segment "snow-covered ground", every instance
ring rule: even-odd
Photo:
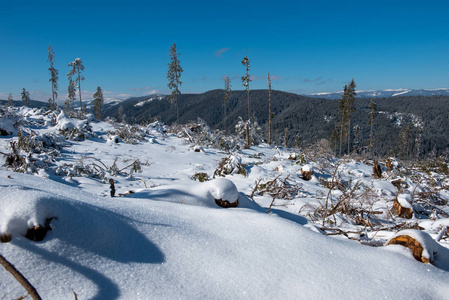
[[[449,250],[444,236],[439,243],[433,241],[449,222],[447,204],[438,205],[430,217],[419,216],[431,210],[416,199],[433,188],[440,201],[449,200],[447,185],[447,178],[440,174],[423,175],[417,183],[402,173],[384,172],[382,179],[373,179],[371,166],[355,160],[318,159],[314,154],[261,145],[242,150],[229,152],[194,143],[196,136],[186,128],[179,134],[169,134],[165,125],[155,122],[134,132],[132,128],[101,122],[71,119],[62,114],[56,115],[42,111],[23,108],[3,112],[0,127],[13,135],[0,137],[0,153],[12,153],[12,140],[19,149],[19,129],[26,138],[31,155],[20,149],[20,173],[7,166],[7,157],[0,154],[0,234],[9,234],[13,240],[0,244],[0,253],[19,269],[36,288],[43,299],[73,299],[76,292],[78,299],[374,299],[384,298],[405,299],[449,299]],[[427,245],[432,264],[418,263],[407,248],[397,245],[374,247],[361,244],[385,244],[400,228],[406,228]],[[398,199],[415,209],[413,218],[407,221],[389,213],[398,190],[391,182],[401,178],[404,193]],[[3,268],[0,272],[0,299],[13,299],[27,293]],[[52,228],[41,242],[32,241],[24,237],[28,228],[45,224]],[[222,208],[216,204],[216,199],[238,203],[237,207]],[[193,175],[202,173],[213,180],[202,182],[192,180]],[[117,197],[111,197],[110,178],[114,180]],[[301,172],[314,172],[310,180],[305,180]],[[410,228],[414,227],[423,229],[418,233]]]

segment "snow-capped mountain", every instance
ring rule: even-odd
[[[393,89],[379,90],[361,91],[357,91],[357,97],[362,98],[373,98],[371,97],[380,98],[402,96],[434,96],[438,95],[449,96],[449,88],[442,88],[440,89],[415,89],[417,90],[409,89]],[[316,93],[308,95],[308,96],[320,98],[331,99],[336,99],[341,98],[343,91],[338,92],[330,93]]]

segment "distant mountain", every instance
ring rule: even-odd
[[[29,107],[38,108],[47,108],[49,103],[40,101],[34,100],[29,100],[30,104]],[[23,106],[23,101],[21,100],[13,100],[13,106]],[[7,105],[8,101],[6,100],[0,100],[0,105]]]
[[[415,90],[409,89],[389,89],[385,90],[365,91],[357,91],[357,98],[383,98],[387,97],[408,96],[449,96],[449,88],[443,88],[441,89],[419,89]],[[340,99],[343,93],[342,90],[341,92],[329,93],[318,93],[312,94],[307,96],[311,97],[329,99]]]

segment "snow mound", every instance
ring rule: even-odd
[[[0,243],[0,252],[28,277],[43,299],[71,299],[75,290],[80,299],[285,299],[336,299],[383,298],[406,299],[414,298],[445,299],[449,287],[448,273],[428,265],[420,264],[381,248],[372,248],[323,236],[278,215],[268,214],[245,208],[224,209],[169,203],[187,199],[201,201],[218,196],[235,196],[236,191],[230,181],[221,180],[169,188],[165,186],[146,191],[153,199],[113,198],[102,198],[73,187],[35,176],[0,171],[0,217],[10,223],[13,215],[29,222],[38,222],[40,217],[55,216],[59,218],[51,223],[53,228],[42,242],[33,242],[17,236],[9,243]],[[0,274],[0,295],[7,299],[19,297],[24,291],[12,277],[4,272]],[[240,193],[239,200],[244,198]]]
[[[0,234],[6,233],[12,235],[13,237],[19,235],[25,235],[28,229],[40,225],[44,226],[46,218],[47,219],[55,217],[50,208],[50,203],[52,199],[52,195],[43,191],[35,190],[19,186],[10,186],[6,188],[2,188],[2,196],[0,200],[0,207],[2,208],[0,211]]]
[[[62,251],[67,256],[79,255],[83,252],[88,252],[122,262],[136,261],[143,262],[149,262],[153,259],[147,256],[146,251],[154,252],[161,259],[161,255],[150,242],[113,212],[79,200],[84,198],[94,203],[99,201],[97,195],[81,192],[77,189],[60,184],[50,184],[51,181],[32,176],[38,185],[27,187],[13,179],[9,179],[9,185],[0,184],[0,233],[6,233],[12,235],[13,242],[17,239],[21,240],[26,233],[28,228],[45,224],[46,219],[55,218],[50,224],[52,229],[43,240],[53,245],[55,251]],[[49,184],[57,189],[48,190]],[[14,173],[11,178],[18,177]],[[5,178],[3,173],[0,177]],[[65,253],[68,248],[72,249]],[[80,253],[79,249],[84,249]]]
[[[238,200],[239,196],[237,189],[233,182],[227,179],[223,178],[218,178],[213,180],[212,180],[205,183],[204,186],[208,188],[210,193],[214,198],[214,199],[218,199],[227,200],[231,202]]]
[[[57,129],[62,130],[71,130],[75,128],[80,129],[87,124],[88,120],[83,120],[73,119],[65,115],[64,111],[61,111],[56,120],[57,120],[57,126],[56,124]]]
[[[200,182],[193,182],[186,184],[169,185],[161,186],[150,189],[142,189],[126,197],[129,198],[137,198],[148,199],[158,201],[166,201],[180,204],[184,204],[196,206],[201,206],[213,208],[219,208],[215,202],[216,199],[226,200],[232,203],[239,199],[240,207],[253,208],[258,206],[248,200],[246,196],[240,195],[235,185],[231,180],[224,178],[217,178],[210,181]]]

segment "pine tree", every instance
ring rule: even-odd
[[[170,103],[176,105],[177,117],[177,122],[179,125],[179,98],[181,94],[179,87],[183,84],[180,80],[181,74],[183,70],[180,65],[180,61],[177,57],[181,55],[177,51],[175,42],[169,49],[169,55],[170,61],[168,64],[168,73],[167,71],[168,86],[172,92],[170,98]]]
[[[230,90],[231,85],[230,84],[230,80],[228,76],[226,76],[224,80],[225,84],[224,105],[223,103],[224,111],[224,129],[226,130],[227,112],[227,104],[230,98],[230,94],[231,88]]]
[[[23,90],[21,94],[24,107],[25,106],[29,106],[30,104],[30,95],[28,91],[27,92],[25,88],[23,88]]]
[[[355,89],[356,85],[354,81],[354,79],[352,79],[347,89],[347,103],[348,131],[347,138],[348,136],[348,154],[350,153],[351,149],[350,145],[351,129],[351,115],[354,113],[355,109],[355,104],[354,106],[356,94]]]
[[[8,95],[7,101],[7,105],[8,107],[12,107],[14,105],[13,101],[13,97],[11,93]]]
[[[351,149],[350,145],[351,127],[351,116],[355,109],[355,105],[354,107],[356,93],[355,90],[356,85],[353,78],[349,84],[350,85],[345,85],[343,94],[339,104],[340,116],[340,125],[339,123],[340,136],[339,155],[341,156],[344,137],[347,137],[347,150],[349,155]]]
[[[68,98],[65,103],[66,112],[67,112],[71,111],[74,107],[74,103],[76,96],[76,81],[73,81],[71,77],[69,77],[68,94]]]
[[[70,86],[73,86],[73,91],[75,90],[76,86],[76,84],[78,84],[78,88],[80,104],[80,109],[82,109],[83,105],[82,106],[81,85],[81,81],[85,79],[83,75],[80,74],[84,71],[84,66],[82,61],[80,58],[76,58],[74,61],[69,63],[68,66],[71,66],[72,68],[69,73],[67,73],[68,78],[70,83],[69,88],[69,95],[70,93]],[[76,73],[77,77],[73,82],[72,78]]]
[[[71,110],[71,101],[68,97],[64,102],[64,112],[68,115],[70,114]]]
[[[251,81],[249,73],[250,67],[250,62],[247,56],[245,57],[244,57],[241,63],[246,67],[246,75],[241,77],[242,80],[242,84],[245,88],[245,90],[247,94],[247,98],[248,114],[248,121],[250,118],[250,95],[249,84]]]
[[[50,45],[49,45],[47,50],[48,52],[48,58],[47,62],[51,63],[50,64],[50,68],[48,68],[48,69],[50,73],[50,77],[49,81],[51,82],[52,88],[52,101],[51,106],[49,102],[49,109],[51,110],[56,109],[56,101],[58,94],[57,95],[58,88],[58,84],[57,82],[59,78],[58,75],[58,70],[54,68],[54,52]]]
[[[271,145],[272,139],[272,121],[271,102],[271,83],[270,74],[268,71],[268,91],[269,105],[268,124],[268,144]]]
[[[340,134],[339,155],[340,156],[341,156],[344,133],[346,132],[346,126],[348,118],[348,113],[347,108],[348,110],[347,103],[348,91],[348,87],[349,86],[345,85],[343,94],[339,104],[340,116],[340,121],[338,127]]]
[[[94,99],[93,101],[93,105],[94,115],[97,120],[101,120],[103,116],[103,111],[104,97],[102,92],[101,87],[97,87],[97,91],[93,94]]]

